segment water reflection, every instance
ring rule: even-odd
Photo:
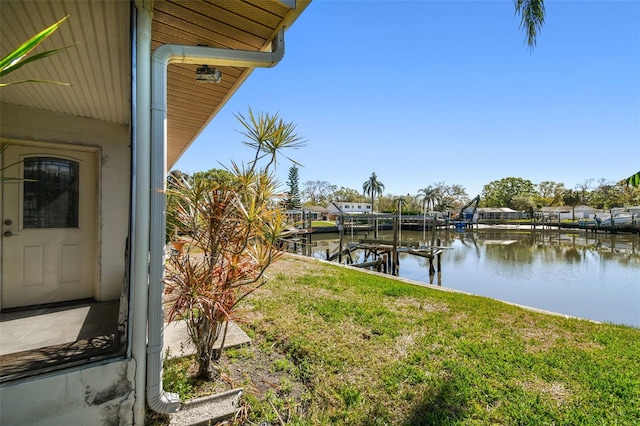
[[[449,248],[442,255],[441,273],[429,274],[429,260],[409,254],[400,254],[399,276],[427,283],[453,288],[476,294],[579,317],[640,327],[640,238],[636,235],[593,234],[580,231],[573,233],[550,231],[480,229],[462,233],[449,230],[426,235],[417,231],[402,231],[403,241],[416,241],[423,245],[435,244],[439,239],[441,245]],[[339,241],[336,234],[315,234],[313,238],[313,256],[325,260],[327,251],[333,253],[338,251]],[[343,243],[358,242],[366,234],[345,235]],[[355,263],[365,261],[363,251],[353,253]],[[393,233],[384,230],[379,238],[391,240]]]

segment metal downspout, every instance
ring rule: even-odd
[[[134,217],[131,258],[132,266],[131,281],[132,285],[131,332],[131,354],[136,363],[134,413],[134,425],[144,425],[145,411],[146,359],[149,251],[150,173],[150,152],[151,148],[150,127],[151,119],[150,104],[150,84],[148,80],[150,73],[150,62],[152,17],[151,6],[142,1],[134,8],[136,29],[135,34],[135,91],[134,156],[134,173],[131,178],[135,181],[133,211]]]
[[[163,341],[164,315],[163,309],[164,275],[164,255],[166,210],[166,179],[167,169],[166,165],[167,133],[166,125],[167,115],[167,66],[172,63],[242,67],[261,67],[268,68],[277,65],[284,55],[284,27],[272,42],[272,52],[246,51],[196,46],[164,45],[157,48],[154,52],[152,60],[151,125],[151,150],[150,247],[149,292],[148,306],[149,312],[147,358],[147,401],[150,408],[157,412],[168,413],[177,411],[180,407],[180,400],[177,394],[166,392],[162,389]]]

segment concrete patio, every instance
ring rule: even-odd
[[[90,360],[106,359],[122,352],[117,341],[119,301],[102,303],[89,302],[11,311],[0,313],[0,382],[15,379],[29,375],[34,370],[54,370]],[[182,321],[165,324],[163,354],[169,352],[171,358],[193,355],[195,351],[188,338],[186,324]],[[252,342],[246,334],[237,324],[230,322],[224,345],[225,349]],[[216,345],[220,346],[220,339]]]

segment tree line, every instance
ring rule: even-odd
[[[527,179],[516,177],[507,177],[484,184],[481,195],[480,207],[507,207],[519,211],[551,206],[566,206],[586,205],[600,209],[606,209],[640,204],[640,189],[628,183],[628,179],[613,182],[602,179],[588,179],[572,188],[568,188],[563,182],[545,181],[536,184]],[[436,182],[419,189],[416,194],[383,194],[384,185],[374,172],[363,184],[362,191],[353,188],[341,187],[322,180],[307,181],[300,185],[296,181],[296,187],[302,188],[295,194],[304,206],[327,206],[332,202],[355,202],[370,203],[374,205],[374,211],[383,212],[393,212],[397,210],[398,199],[402,197],[403,213],[416,214],[426,211],[441,211],[456,210],[468,202],[471,197],[462,185]]]
[[[308,180],[301,184],[297,165],[290,166],[285,192],[279,195],[281,207],[292,210],[313,206],[327,207],[331,202],[339,202],[372,203],[375,212],[396,213],[400,201],[403,214],[420,214],[426,211],[447,211],[456,210],[467,203],[476,194],[468,194],[464,186],[457,184],[447,184],[441,181],[432,183],[420,189],[414,194],[400,194],[384,193],[385,186],[375,173],[364,181],[361,189],[350,188],[333,184],[327,181],[317,180]],[[627,179],[616,182],[598,179],[589,178],[571,188],[560,182],[544,181],[536,184],[527,179],[516,177],[507,177],[485,184],[480,194],[480,207],[507,207],[517,211],[524,211],[552,206],[572,206],[585,205],[601,209],[640,205],[640,189]],[[207,171],[197,172],[191,176],[178,170],[172,171],[169,177],[169,187],[176,178],[185,179],[208,179],[219,182],[228,182],[233,176],[225,169],[212,169]]]

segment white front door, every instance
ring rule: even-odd
[[[95,297],[96,284],[97,232],[98,217],[97,151],[77,149],[71,146],[59,147],[40,145],[23,145],[11,142],[4,150],[1,215],[2,219],[2,259],[1,292],[2,308],[9,308],[58,302]]]

